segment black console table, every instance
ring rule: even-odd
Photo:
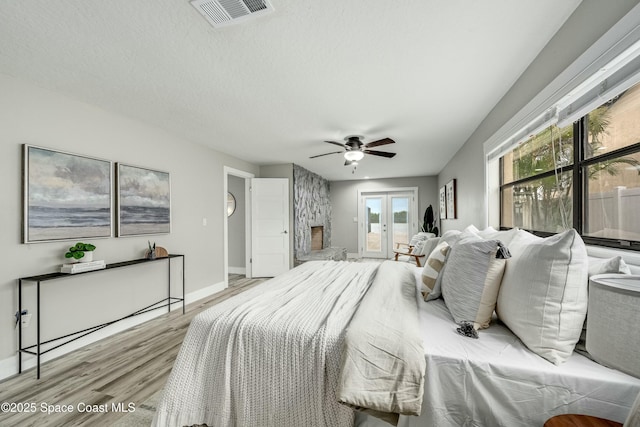
[[[22,278],[18,278],[18,295],[19,365],[19,373],[22,373],[22,353],[28,353],[37,357],[37,379],[40,379],[41,355],[60,347],[122,320],[136,316],[166,306],[169,313],[171,309],[171,305],[182,302],[182,313],[185,314],[185,256],[180,254],[170,254],[167,256],[154,259],[139,259],[107,264],[105,268],[72,274],[58,272]],[[161,300],[118,319],[45,341],[41,341],[40,296],[41,283],[52,280],[73,277],[85,274],[102,272],[106,270],[153,262],[163,261],[167,260],[168,270],[168,289],[167,298]],[[23,348],[22,337],[22,294],[23,282],[35,282],[37,287],[37,309],[36,313],[37,321],[37,343]],[[171,258],[182,258],[182,298],[171,296]],[[54,346],[45,350],[41,347],[50,343]],[[61,340],[66,340],[56,344],[52,344]]]

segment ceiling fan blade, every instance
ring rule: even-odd
[[[345,144],[337,142],[331,141],[324,141],[324,142],[332,144],[345,148],[346,146]]]
[[[392,153],[379,151],[368,150],[364,150],[363,149],[364,153],[373,155],[389,158],[395,157],[396,153]]]
[[[369,148],[384,145],[391,144],[395,143],[395,141],[389,138],[385,138],[375,141],[373,141],[364,145],[365,148]]]
[[[308,158],[315,158],[324,156],[334,154],[343,153],[343,151],[336,151],[328,153],[312,156]]]

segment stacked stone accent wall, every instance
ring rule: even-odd
[[[294,255],[296,259],[300,256],[308,255],[311,251],[311,226],[323,226],[323,245],[326,249],[331,246],[331,215],[330,188],[329,181],[314,173],[294,164],[293,166],[294,186]]]

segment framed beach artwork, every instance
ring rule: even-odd
[[[30,243],[50,241],[110,237],[112,233],[112,162],[95,158],[24,144],[23,151],[23,243]]]
[[[171,232],[170,180],[170,173],[145,168],[117,163],[117,197],[118,203],[117,214],[118,222],[117,233],[118,237],[127,236],[159,234],[166,234]]]
[[[446,210],[448,219],[457,219],[457,213],[456,190],[456,179],[453,179],[446,184]]]
[[[441,219],[447,219],[446,194],[446,190],[445,186],[442,186],[439,190],[439,214]]]

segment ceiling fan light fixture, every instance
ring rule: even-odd
[[[346,151],[344,154],[344,158],[349,161],[355,161],[355,162],[359,161],[364,157],[364,153],[361,151]]]

